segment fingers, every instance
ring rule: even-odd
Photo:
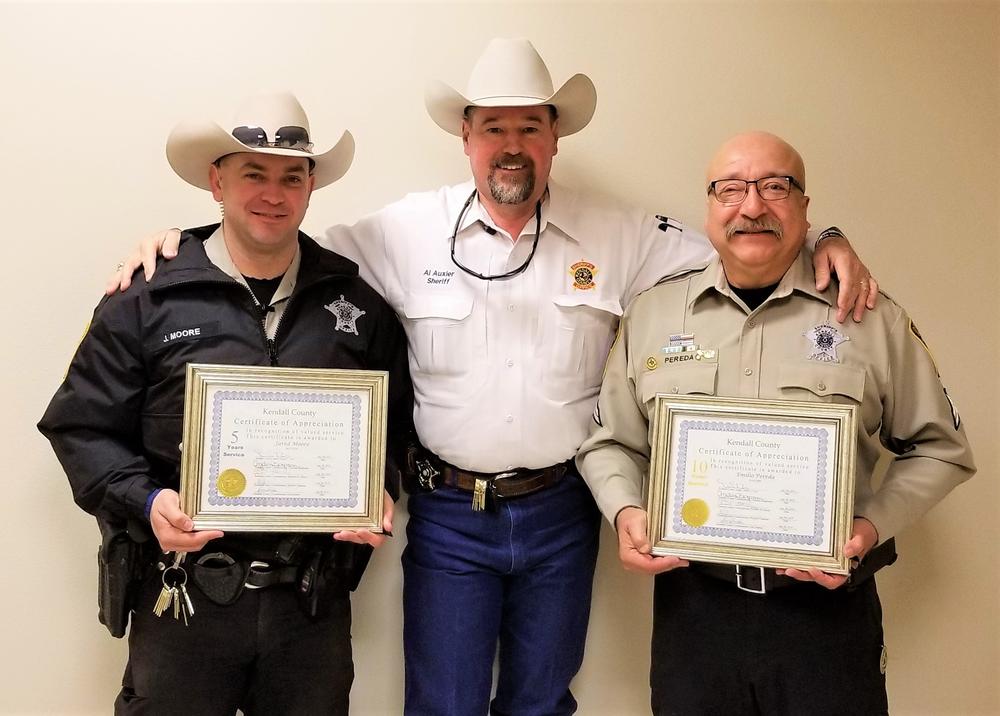
[[[852,524],[852,536],[845,545],[844,550],[844,554],[848,557],[861,559],[877,544],[879,538],[877,529],[872,522],[863,517],[855,517]]]
[[[384,496],[383,511],[383,520],[382,522],[383,532],[391,536],[394,513],[394,502],[388,492],[385,492]]]
[[[150,510],[150,524],[163,551],[178,551],[193,552],[201,550],[209,541],[222,537],[224,532],[216,530],[194,531],[193,521],[180,508],[178,495],[174,490],[163,489],[156,495]]]
[[[145,238],[140,242],[139,251],[141,262],[146,280],[150,279],[155,271],[157,255],[167,232],[161,232]]]
[[[123,277],[122,270],[124,266],[124,262],[117,264],[114,270],[109,276],[105,288],[105,295],[110,296],[112,295],[120,290],[124,291],[128,286],[122,287]],[[129,275],[129,283],[131,277]]]
[[[811,568],[808,570],[802,570],[791,568],[783,570],[778,570],[778,573],[803,582],[814,582],[830,590],[836,589],[843,585],[847,580],[847,575],[835,575],[826,573],[816,568]]]
[[[179,246],[181,234],[180,230],[176,228],[167,229],[161,236],[162,242],[161,254],[164,258],[171,259],[176,257]]]
[[[646,533],[647,523],[645,511],[635,507],[627,507],[620,511],[616,519],[619,543],[619,557],[625,569],[629,571],[635,571],[647,574],[657,574],[687,565],[687,561],[672,556],[662,557],[651,556],[651,545]]]
[[[858,294],[853,305],[853,320],[860,323],[863,318],[865,311],[874,308],[876,298],[878,291],[878,284],[869,274],[858,282]]]
[[[867,277],[859,280],[842,280],[839,285],[836,318],[839,323],[844,323],[849,315],[853,314],[853,318],[856,322],[860,322],[866,309],[866,303],[868,296],[869,279]]]
[[[215,530],[207,531],[183,532],[178,530],[157,539],[163,551],[168,552],[178,551],[185,552],[196,552],[202,550],[209,541],[222,537],[225,533]]]
[[[338,541],[355,543],[356,544],[367,544],[375,548],[382,546],[387,539],[387,535],[383,534],[374,533],[369,530],[342,530],[333,534],[333,539]]]
[[[823,291],[829,286],[831,279],[831,273],[828,262],[823,261],[814,265],[814,270],[816,286],[819,291]]]
[[[628,571],[638,572],[646,574],[655,575],[681,567],[687,567],[690,562],[673,556],[655,557],[647,554],[643,554],[633,551],[620,551],[619,556],[624,568]]]
[[[110,275],[105,287],[105,294],[109,296],[119,291],[123,292],[127,290],[131,284],[134,271],[140,264],[139,254],[136,252],[117,264],[112,274]]]
[[[869,274],[868,295],[866,305],[869,310],[873,310],[877,304],[879,289],[879,285],[877,281],[873,276]]]

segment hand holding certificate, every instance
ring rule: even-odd
[[[691,396],[660,395],[657,399],[653,421],[652,456],[648,499],[649,531],[654,555],[670,555],[703,561],[771,567],[816,568],[833,574],[848,574],[850,555],[844,555],[844,544],[849,538],[852,519],[856,433],[855,407],[846,405]]]
[[[381,533],[383,519],[386,400],[386,376],[385,372],[190,364],[187,373],[181,482],[182,506],[198,529],[224,529],[234,531],[329,531],[359,528]]]

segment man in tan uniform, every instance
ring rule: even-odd
[[[836,293],[816,290],[808,256],[801,251],[807,227],[804,165],[798,153],[778,136],[757,132],[737,136],[722,146],[709,166],[707,233],[718,254],[709,267],[663,283],[639,296],[628,309],[608,363],[592,433],[579,452],[578,464],[601,509],[618,531],[620,557],[626,568],[656,574],[651,679],[654,713],[874,714],[887,712],[881,611],[870,564],[891,561],[891,539],[975,472],[972,455],[958,416],[939,379],[928,349],[904,310],[887,298],[861,324],[836,324]],[[843,551],[861,563],[852,578],[811,570],[740,569],[694,562],[650,555],[643,488],[649,466],[650,415],[657,393],[697,394],[853,404],[859,407],[854,530]],[[700,348],[700,360],[679,360],[666,349],[678,335]],[[883,447],[895,455],[878,490],[871,480]],[[746,573],[760,575],[748,585]]]

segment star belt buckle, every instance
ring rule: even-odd
[[[437,488],[436,479],[441,473],[433,466],[429,460],[416,460],[415,465],[417,469],[417,477],[418,485],[423,489],[427,491],[433,491]]]

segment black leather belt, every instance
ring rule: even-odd
[[[444,463],[441,468],[442,482],[446,485],[465,491],[476,492],[476,483],[484,481],[492,485],[494,498],[507,499],[529,495],[556,484],[568,472],[568,463],[561,464],[535,470],[523,469],[498,473],[481,473],[462,470]]]
[[[496,473],[487,473],[464,470],[444,462],[422,447],[412,451],[408,457],[409,468],[421,490],[432,491],[442,484],[453,488],[472,493],[472,507],[474,511],[493,510],[496,500],[517,498],[533,494],[556,484],[572,470],[572,461],[537,469],[519,468],[514,470]]]
[[[734,584],[741,590],[756,594],[764,594],[772,590],[809,583],[793,579],[784,575],[778,575],[774,569],[754,566],[716,564],[691,561],[689,565],[691,569],[702,574]],[[850,591],[856,589],[872,577],[878,570],[895,562],[897,558],[894,537],[872,549],[859,564],[853,568],[845,588]]]
[[[756,594],[764,594],[773,590],[804,583],[783,575],[778,575],[774,569],[754,566],[738,565],[730,565],[696,562],[690,562],[690,568],[699,573],[734,584],[741,590]]]

